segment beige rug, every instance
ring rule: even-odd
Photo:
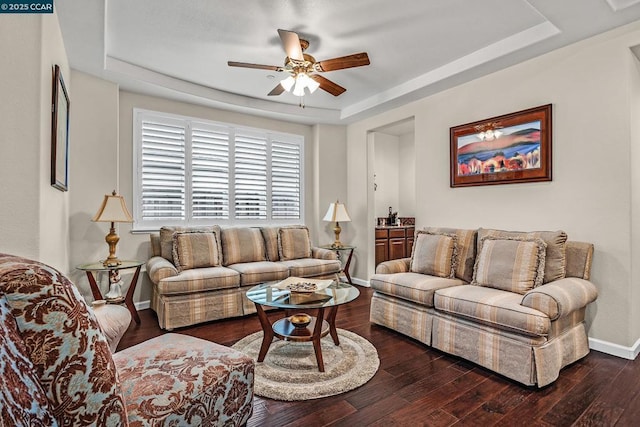
[[[335,346],[329,334],[321,341],[325,372],[319,372],[313,347],[311,342],[300,343],[290,342],[274,339],[263,363],[256,363],[254,390],[256,395],[277,400],[289,401],[314,399],[343,393],[363,385],[373,377],[379,366],[378,354],[374,346],[365,339],[354,333],[341,329],[337,329],[341,346]],[[235,344],[232,348],[244,352],[256,360],[264,333],[258,332],[244,338]]]

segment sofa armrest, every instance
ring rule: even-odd
[[[148,260],[146,266],[146,270],[150,278],[153,283],[158,284],[160,280],[168,277],[177,276],[178,272],[177,268],[168,260],[162,257],[158,256],[154,256]]]
[[[312,247],[312,258],[318,259],[333,260],[337,260],[337,254],[333,250],[322,248],[316,247]]]
[[[389,274],[400,273],[409,271],[410,263],[411,258],[404,258],[400,259],[392,260],[380,263],[376,268],[376,274]]]
[[[586,280],[577,278],[570,277],[553,281],[528,291],[523,297],[521,305],[538,310],[548,315],[551,320],[565,316],[583,307],[596,300],[597,296],[597,289],[592,283]]]

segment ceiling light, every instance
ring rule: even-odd
[[[284,89],[289,92],[291,91],[291,89],[295,83],[296,81],[293,76],[289,75],[286,79],[281,80],[280,84],[281,84]]]

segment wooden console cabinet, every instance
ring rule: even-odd
[[[415,226],[399,226],[397,227],[377,227],[375,231],[375,262],[376,266],[380,263],[389,260],[404,258],[411,256],[413,246]]]

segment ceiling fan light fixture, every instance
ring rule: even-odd
[[[310,93],[314,93],[320,86],[320,83],[319,83],[315,80],[311,78],[308,78],[307,85],[308,88]]]
[[[284,89],[288,92],[290,92],[293,86],[296,82],[296,80],[292,77],[294,76],[289,75],[288,77],[282,80],[281,81],[280,83]]]

